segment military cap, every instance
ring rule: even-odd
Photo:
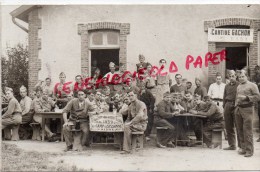
[[[111,62],[109,63],[109,67],[115,67],[115,63]]]

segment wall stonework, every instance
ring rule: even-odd
[[[29,89],[29,94],[33,92],[34,88],[38,81],[38,74],[41,69],[41,60],[37,57],[39,57],[39,51],[41,48],[41,40],[38,36],[38,30],[41,29],[41,20],[38,13],[39,8],[37,8],[35,9],[29,13],[29,22],[28,20],[29,28],[28,36],[29,52],[29,86],[28,91]]]
[[[254,67],[259,64],[258,51],[258,30],[260,30],[260,20],[243,18],[226,18],[224,19],[220,19],[209,21],[205,21],[204,24],[204,31],[207,32],[208,30],[208,28],[214,28],[222,26],[233,25],[249,26],[251,28],[249,29],[254,29],[253,43],[250,43],[249,52],[249,65],[250,73],[253,74]],[[212,83],[214,80],[216,72],[219,72],[216,67],[215,67],[210,63],[209,62],[208,79],[209,83]],[[212,42],[208,42],[208,51],[213,52],[217,52],[216,43]]]
[[[121,63],[125,64],[125,70],[127,67],[127,41],[127,36],[130,32],[130,24],[128,23],[124,23],[106,22],[96,22],[98,23],[78,24],[78,33],[81,37],[81,74],[87,76],[89,76],[89,61],[90,63],[89,50],[88,44],[89,38],[88,33],[90,30],[105,29],[118,30],[120,34],[119,43],[120,48],[119,51],[119,63]]]

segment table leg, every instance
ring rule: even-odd
[[[61,142],[63,142],[63,125],[64,123],[63,118],[61,118]]]
[[[201,121],[201,131],[202,135],[200,136],[202,136],[201,140],[202,138],[201,142],[202,148],[203,146],[203,119],[199,120]]]
[[[46,124],[45,119],[46,121],[45,117],[42,116],[42,141],[44,141],[45,131],[45,122]]]

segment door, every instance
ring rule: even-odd
[[[111,62],[115,63],[116,67],[116,70],[118,70],[119,62],[119,49],[92,49],[91,52],[91,76],[93,76],[96,68],[99,68],[101,72],[102,77],[103,76],[107,73],[110,72],[109,65],[110,61]]]

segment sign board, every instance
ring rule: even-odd
[[[90,131],[105,132],[123,132],[124,127],[122,115],[117,113],[113,114],[112,112],[106,112],[96,115],[91,115],[90,118]]]
[[[208,31],[208,41],[211,42],[237,42],[248,43],[252,43],[253,41],[253,29],[232,29],[214,28],[209,28]]]

